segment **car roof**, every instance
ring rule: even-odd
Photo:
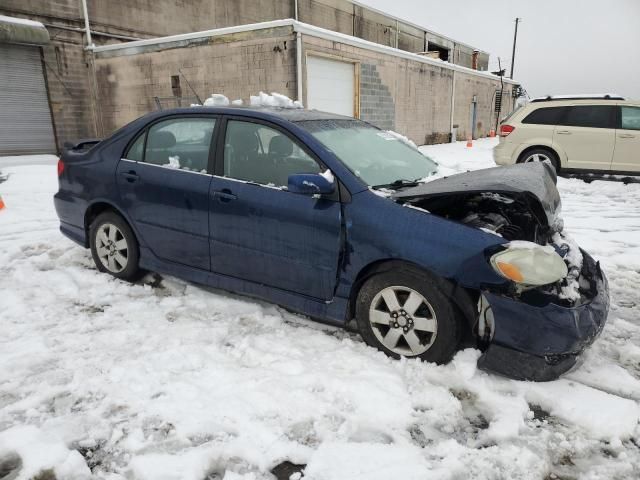
[[[619,105],[640,106],[640,101],[617,99],[591,98],[592,99],[582,98],[564,98],[562,99],[553,99],[541,101],[532,101],[525,105],[525,107],[532,108],[543,108],[560,106],[581,105]]]
[[[223,107],[211,106],[195,106],[170,109],[154,112],[153,115],[158,117],[167,115],[192,114],[202,114],[200,113],[235,115],[245,116],[267,120],[284,120],[292,122],[297,122],[319,120],[356,120],[352,117],[350,117],[322,111],[297,108],[271,107],[261,106],[229,106]]]

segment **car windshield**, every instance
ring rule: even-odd
[[[404,139],[396,134],[381,130],[359,120],[337,119],[321,120],[302,121],[298,123],[338,157],[349,169],[369,186],[393,188],[414,184],[436,173],[438,167],[435,162],[421,153]]]

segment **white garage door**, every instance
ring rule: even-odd
[[[56,149],[50,111],[42,68],[39,49],[35,47],[0,43],[0,155],[13,155],[43,153],[55,153]]]
[[[342,62],[321,57],[307,56],[307,98],[308,108],[349,116],[354,116],[355,94],[355,65],[352,63]]]

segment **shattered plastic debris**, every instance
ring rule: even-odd
[[[562,251],[566,252],[563,258],[567,264],[568,270],[568,274],[562,287],[559,296],[563,299],[569,300],[574,302],[580,300],[580,286],[579,279],[583,264],[583,255],[578,245],[572,237],[564,233],[555,233],[552,238],[554,244]]]

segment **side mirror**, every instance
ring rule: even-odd
[[[288,177],[288,190],[293,193],[308,195],[318,195],[330,194],[334,192],[335,188],[333,181],[329,181],[326,177],[320,174],[293,174]]]

